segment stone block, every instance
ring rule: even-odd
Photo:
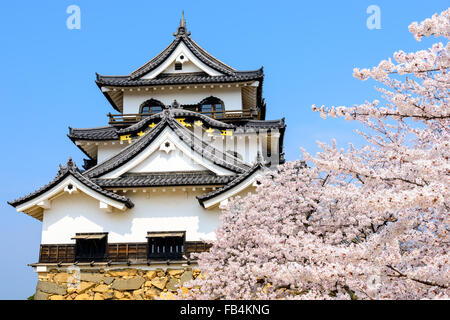
[[[82,293],[84,294],[81,294],[77,296],[76,296],[74,300],[90,300],[90,296],[88,294]]]
[[[109,290],[109,287],[107,285],[103,284],[97,286],[91,291],[98,293],[104,293]]]
[[[146,272],[145,277],[149,279],[150,280],[151,280],[156,277],[156,271],[150,270],[152,271],[147,271],[147,274]]]
[[[116,279],[111,286],[112,289],[124,291],[122,290],[134,290],[138,289],[144,284],[145,280],[143,277],[138,276],[128,279]]]
[[[53,277],[53,281],[58,283],[60,284],[67,283],[69,276],[69,274],[65,273],[58,273]]]
[[[46,293],[39,290],[37,290],[34,296],[34,300],[47,300],[47,299],[49,295],[49,294]]]
[[[169,292],[165,292],[161,293],[160,298],[163,300],[173,300],[175,299],[175,295],[172,292],[168,291]]]
[[[124,298],[124,294],[122,292],[118,291],[114,291],[114,296],[116,299],[120,299]]]
[[[171,277],[177,277],[181,276],[184,272],[184,270],[182,269],[168,269],[167,272],[170,276]]]
[[[155,278],[151,281],[152,285],[159,289],[164,289],[168,281],[168,278],[166,277],[157,277],[159,278]]]
[[[80,294],[83,293],[88,290],[95,286],[95,283],[89,282],[81,282],[79,287],[76,292]]]
[[[99,293],[95,293],[94,298],[94,300],[105,300],[104,296],[103,295]]]
[[[66,294],[66,287],[55,283],[48,282],[42,281],[38,281],[38,283],[36,288],[37,292],[38,290],[49,294],[53,294],[62,295]]]
[[[112,290],[110,290],[104,293],[105,300],[106,299],[110,299],[114,298],[114,291]]]
[[[179,280],[175,278],[170,278],[170,279],[166,285],[166,288],[171,291],[177,291],[178,288],[180,283],[179,284]]]
[[[103,275],[99,273],[81,273],[80,276],[80,280],[83,281],[98,283],[99,283],[102,281],[103,277]]]
[[[185,272],[184,272],[182,276],[180,278],[180,283],[183,284],[188,281],[192,280],[193,279],[193,275],[192,271],[187,271]]]
[[[153,288],[147,289],[145,291],[145,297],[149,299],[154,299],[155,297],[159,297],[162,291],[156,288],[152,287]]]
[[[111,284],[114,280],[116,278],[112,277],[105,277],[103,280],[104,284],[108,284],[107,285]]]
[[[118,269],[116,270],[112,270],[108,271],[108,274],[114,277],[121,277],[130,276],[132,277],[137,275],[137,270],[135,269]]]

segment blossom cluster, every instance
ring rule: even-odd
[[[192,294],[189,298],[206,299],[420,299],[450,298],[449,240],[450,176],[450,112],[449,99],[450,79],[448,71],[450,65],[449,44],[437,43],[429,49],[412,53],[396,52],[393,59],[385,60],[372,69],[354,69],[354,76],[362,80],[371,78],[380,83],[383,103],[377,100],[350,107],[312,107],[324,117],[340,117],[362,123],[367,130],[359,132],[368,143],[359,149],[351,144],[347,150],[339,149],[336,144],[319,143],[321,151],[314,156],[302,149],[304,161],[289,162],[266,174],[254,194],[233,199],[224,210],[221,224],[211,250],[199,255],[199,265],[203,275],[190,283]],[[432,35],[449,38],[450,9],[419,24],[414,22],[409,29],[417,39]]]

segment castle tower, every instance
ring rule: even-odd
[[[196,275],[193,253],[209,250],[204,240],[215,239],[214,231],[219,224],[220,208],[232,197],[254,191],[258,176],[283,162],[283,139],[285,128],[284,119],[265,121],[266,105],[262,96],[264,75],[262,68],[254,71],[238,71],[212,56],[196,43],[187,30],[184,15],[171,43],[158,55],[128,75],[118,76],[97,75],[96,84],[114,109],[114,114],[108,114],[108,124],[102,127],[83,129],[69,128],[68,138],[87,156],[81,169],[70,158],[48,184],[24,197],[8,202],[17,210],[41,221],[43,225],[39,261],[30,264],[40,276],[35,299],[150,298],[167,295]]]

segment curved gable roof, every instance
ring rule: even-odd
[[[205,208],[205,202],[221,195],[245,182],[249,178],[258,171],[263,170],[264,166],[259,162],[255,164],[255,165],[245,172],[239,175],[234,179],[222,187],[217,189],[213,191],[196,197],[201,205]]]
[[[235,127],[234,125],[225,123],[194,111],[187,110],[183,109],[172,108],[168,108],[166,112],[169,113],[172,118],[177,117],[189,117],[201,120],[206,123],[212,127],[222,129],[231,129]],[[117,134],[132,134],[137,132],[148,126],[148,125],[156,120],[160,120],[166,115],[162,112],[155,114],[150,116],[126,128],[119,130]]]
[[[190,148],[208,160],[219,166],[237,173],[242,173],[248,170],[249,166],[232,156],[208,145],[200,139],[193,133],[177,122],[174,118],[180,115],[179,109],[166,109],[158,114],[153,116],[154,118],[148,117],[155,120],[157,115],[160,119],[159,123],[141,137],[111,158],[103,162],[84,172],[83,174],[90,178],[96,178],[112,171],[118,168],[132,159],[142,152],[146,147],[150,145],[163,130],[165,128],[169,126],[182,141],[189,145]]]
[[[218,72],[233,76],[236,70],[214,57],[207,52],[190,38],[190,32],[187,32],[185,27],[180,26],[172,43],[167,46],[164,50],[155,57],[134,71],[129,76],[130,80],[134,80],[139,78],[155,69],[163,63],[175,50],[182,41],[188,48],[199,60]]]
[[[127,208],[131,208],[135,205],[127,197],[121,196],[110,191],[104,189],[92,181],[81,173],[70,157],[66,165],[67,166],[60,166],[57,174],[54,179],[44,186],[37,190],[25,196],[18,199],[11,201],[7,201],[11,206],[16,207],[38,197],[51,189],[56,186],[67,177],[72,176],[78,181],[82,184],[90,189],[103,195],[111,199],[125,204]]]

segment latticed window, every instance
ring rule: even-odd
[[[143,114],[143,117],[161,112],[162,112],[164,105],[163,103],[159,101],[154,99],[152,99],[145,101],[141,106],[140,113]]]
[[[148,232],[147,239],[148,237],[148,249],[147,258],[150,260],[181,260],[184,252],[185,240],[185,231],[181,232]]]
[[[75,251],[75,261],[104,261],[107,257],[107,233],[78,233],[72,239],[76,240]]]
[[[209,116],[213,118],[223,118],[224,116],[224,103],[219,99],[215,97],[209,97],[205,99],[200,103],[200,110],[202,114]]]

